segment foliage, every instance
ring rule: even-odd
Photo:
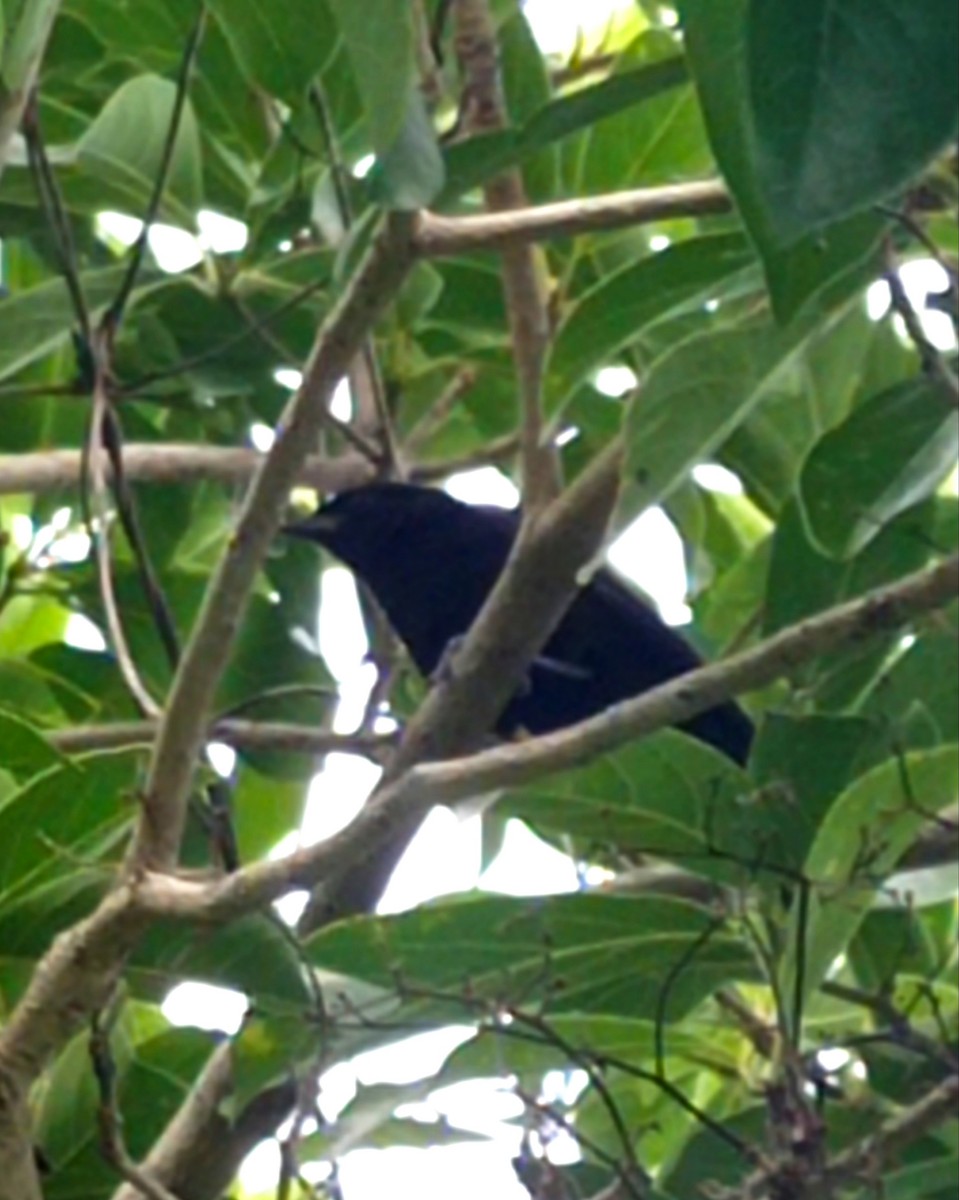
[[[189,73],[181,68],[199,17],[196,0],[69,0],[58,13],[43,65],[31,140],[10,139],[0,191],[0,1016],[10,1018],[54,938],[95,909],[125,854],[144,778],[145,745],[100,746],[89,731],[140,717],[113,651],[79,649],[68,634],[78,613],[105,631],[102,566],[78,539],[98,508],[76,473],[15,490],[4,482],[16,456],[80,451],[89,437],[91,369],[84,338],[117,300],[130,258],[97,214],[147,215],[193,235],[202,209],[243,223],[246,245],[167,274],[148,252],[111,342],[110,386],[126,449],[249,447],[253,425],[276,425],[288,396],[276,372],[306,362],[318,327],[345,291],[382,209],[434,208],[454,218],[482,210],[482,184],[514,166],[537,204],[723,176],[735,206],[546,239],[534,256],[554,325],[544,370],[543,409],[571,482],[624,430],[626,465],[616,527],[661,504],[684,540],[696,645],[716,658],[930,563],[959,544],[956,418],[950,357],[865,314],[864,290],[892,266],[934,254],[955,273],[957,9],[943,0],[918,5],[681,1],[678,29],[645,2],[564,64],[543,59],[514,0],[495,3],[510,127],[456,137],[459,80],[450,32],[430,87],[422,87],[417,6],[396,0],[210,1]],[[800,1135],[815,1155],[843,1155],[955,1074],[959,1007],[954,839],[959,711],[956,603],[892,635],[862,640],[796,667],[786,680],[743,699],[760,726],[748,772],[672,730],[624,746],[579,768],[509,790],[483,818],[485,844],[498,846],[506,818],[519,819],[607,882],[572,895],[517,898],[470,893],[396,916],[362,915],[327,925],[300,942],[264,912],[200,934],[173,920],[154,925],[130,957],[110,1038],[129,1153],[144,1159],[204,1067],[212,1041],[165,1022],[158,1006],[173,984],[193,979],[243,990],[252,1012],[235,1039],[232,1122],[268,1088],[423,1030],[464,1023],[475,1029],[430,1083],[362,1089],[336,1122],[301,1141],[299,1159],[332,1161],[354,1147],[455,1142],[469,1135],[395,1114],[439,1084],[508,1074],[525,1100],[525,1155],[567,1121],[579,1136],[584,1163],[557,1172],[569,1195],[598,1193],[637,1157],[663,1200],[743,1187],[757,1153],[795,1158]],[[461,465],[495,461],[518,480],[513,353],[495,253],[482,249],[419,262],[371,341],[395,440],[413,475],[440,481]],[[320,592],[316,560],[307,547],[281,544],[266,562],[216,703],[216,716],[319,727],[330,720],[335,686],[313,636]],[[179,640],[186,642],[240,503],[239,476],[216,470],[132,479],[140,528]],[[108,1198],[119,1180],[97,1148],[98,1091],[81,1032],[66,1043],[32,1093],[37,1136],[50,1163],[47,1200]],[[244,864],[264,857],[300,823],[315,757],[241,744],[232,790],[232,822]],[[130,653],[147,691],[162,704],[175,672],[143,577],[142,546],[115,522],[110,540],[111,580]],[[881,1167],[884,1196],[934,1200],[953,1194],[959,1173],[955,1126],[939,1121]],[[0,65],[30,42],[45,6],[3,2]],[[547,1071],[583,1072],[584,1090],[567,1104],[535,1103]],[[208,867],[215,842],[195,812],[183,851],[185,866]],[[597,389],[599,371],[628,366],[640,386],[614,398]],[[717,462],[741,480],[741,495],[714,491],[696,465]],[[356,463],[355,434],[328,426],[321,451]],[[392,700],[401,715],[414,704],[402,672]],[[869,1178],[847,1177],[842,1196],[871,1195]],[[848,1052],[834,1073],[817,1055],[830,1046]],[[63,266],[86,304],[83,331]],[[373,152],[377,163],[364,179],[351,169]]]

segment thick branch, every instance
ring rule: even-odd
[[[124,445],[123,456],[124,472],[128,481],[188,484],[209,481],[238,486],[247,484],[264,462],[264,455],[254,449],[182,444],[131,444]],[[18,455],[0,455],[0,494],[35,494],[76,487],[80,481],[82,452],[78,450],[52,450]],[[324,491],[334,492],[369,482],[373,473],[370,463],[360,456],[351,454],[333,459],[316,456],[307,456],[294,481]]]
[[[36,968],[26,992],[0,1032],[0,1077],[25,1094],[55,1052],[75,1033],[85,1016],[104,1006],[113,989],[125,956],[151,920],[137,905],[130,887],[121,886],[109,894],[94,913],[59,935]]]
[[[388,217],[348,290],[326,320],[305,369],[302,384],[283,415],[277,440],[252,482],[235,533],[213,576],[166,704],[144,791],[143,810],[130,855],[133,864],[169,867],[177,861],[188,796],[216,688],[226,666],[259,568],[279,525],[290,493],[319,431],[334,390],[372,326],[400,286],[413,262],[408,217]]]
[[[134,443],[124,445],[124,468],[126,481],[177,484],[189,484],[208,481],[230,486],[244,486],[262,465],[264,454],[248,448],[204,446],[196,444]],[[0,455],[0,495],[39,494],[77,487],[81,478],[81,450],[52,450],[20,455]],[[358,455],[346,454],[335,458],[308,456],[295,482],[328,494],[367,484],[374,477],[374,469],[369,460]],[[512,433],[455,457],[411,464],[407,472],[413,482],[430,482],[476,466],[507,461],[514,455],[518,439]]]
[[[428,212],[420,213],[415,236],[418,249],[424,257],[445,257],[477,251],[501,250],[508,246],[623,228],[682,217],[695,217],[727,213],[733,206],[722,182],[712,180],[644,189],[634,189],[597,196],[528,207],[520,210],[472,216],[448,217]]]

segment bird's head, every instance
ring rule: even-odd
[[[407,538],[426,527],[436,529],[436,511],[458,507],[455,501],[436,489],[393,483],[375,483],[340,493],[320,506],[310,517],[283,526],[284,534],[316,542],[366,578],[382,563],[394,560]]]

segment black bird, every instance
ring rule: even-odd
[[[350,567],[369,587],[425,677],[436,672],[450,644],[467,632],[505,563],[519,526],[519,511],[467,505],[436,489],[396,483],[377,483],[339,494],[307,519],[286,527],[285,532],[320,543]],[[506,736],[521,728],[537,735],[580,721],[621,700],[640,694],[701,664],[698,655],[637,593],[608,570],[600,569],[580,591],[529,670],[527,684],[513,698],[497,722],[496,731]],[[751,721],[730,701],[698,715],[680,727],[742,764],[747,758],[753,732]]]

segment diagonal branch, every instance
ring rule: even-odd
[[[224,671],[257,574],[281,520],[291,490],[315,440],[335,388],[374,323],[397,291],[414,261],[408,216],[388,215],[348,289],[325,322],[304,371],[301,387],[291,400],[280,421],[277,440],[251,484],[234,535],[215,572],[171,688],[147,776],[142,812],[131,850],[130,864],[167,868],[177,862],[188,797],[217,685]]]
[[[893,630],[919,615],[948,604],[959,592],[959,555],[801,622],[730,659],[703,667],[564,730],[449,761],[419,763],[391,782],[351,825],[327,841],[295,852],[285,859],[253,864],[221,881],[200,885],[151,876],[143,885],[142,903],[166,915],[219,923],[268,904],[292,888],[313,886],[320,880],[325,896],[335,896],[344,879],[356,876],[413,821],[418,822],[432,805],[451,803],[492,790],[516,786],[582,764],[625,743],[690,718],[738,694],[765,686],[819,656]]]
[[[600,550],[618,490],[621,460],[619,441],[615,441],[539,517],[525,522],[507,563],[450,667],[435,683],[407,730],[399,749],[387,767],[383,788],[406,772],[417,763],[449,757],[473,749],[485,737],[520,684],[528,664],[561,619],[574,596],[579,572]],[[350,875],[343,895],[325,886],[323,903],[334,913],[368,911],[374,905],[432,801],[427,799],[425,808],[417,802],[392,828],[392,838],[378,843]],[[301,918],[301,934],[327,918],[312,900]],[[375,793],[370,806],[379,808],[379,793]]]

